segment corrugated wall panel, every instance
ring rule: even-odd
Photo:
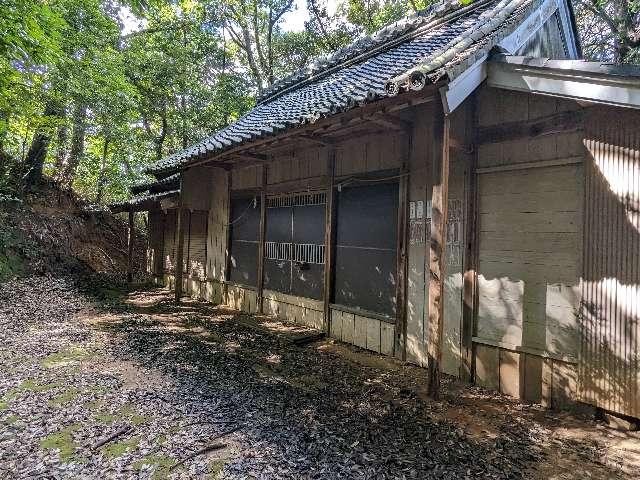
[[[603,107],[592,110],[586,120],[585,145],[588,151],[585,211],[585,242],[583,266],[581,318],[581,352],[579,376],[579,394],[582,401],[616,412],[640,418],[639,320],[640,312],[640,130],[640,113]]]

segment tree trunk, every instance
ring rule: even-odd
[[[58,179],[61,177],[65,163],[67,159],[68,126],[64,124],[58,127],[57,137],[56,154],[55,170],[55,174]]]
[[[77,104],[74,110],[73,121],[73,128],[70,153],[61,178],[62,185],[69,187],[72,185],[76,169],[84,154],[84,146],[86,130],[86,125],[87,107],[83,104]]]
[[[106,137],[104,143],[102,157],[100,172],[98,180],[96,195],[96,203],[99,204],[101,203],[105,188],[106,184],[106,169],[107,165],[108,149],[110,141],[108,137]]]
[[[168,126],[166,115],[166,108],[164,108],[161,117],[161,129],[160,133],[154,141],[155,145],[156,155],[156,161],[162,160],[163,156],[163,148],[164,142],[166,138]]]
[[[48,150],[49,145],[51,138],[51,130],[49,126],[42,128],[38,128],[34,134],[31,145],[25,159],[25,167],[27,171],[24,177],[25,180],[24,185],[27,190],[37,187],[40,183],[42,176],[44,164]],[[60,106],[50,99],[45,106],[44,117],[57,117],[60,113]]]

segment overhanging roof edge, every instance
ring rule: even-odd
[[[496,88],[548,95],[582,101],[631,108],[640,108],[640,66],[621,66],[575,60],[559,60],[501,55],[496,55],[489,62],[487,85]]]

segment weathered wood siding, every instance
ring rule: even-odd
[[[194,211],[190,213],[190,218],[188,237],[188,254],[187,258],[188,270],[188,276],[200,279],[206,278],[207,248],[207,223],[208,211]]]
[[[409,206],[413,203],[414,215],[409,215],[408,223],[407,327],[406,338],[406,358],[408,362],[423,366],[427,364],[426,350],[428,311],[428,293],[426,285],[429,272],[424,270],[428,262],[426,255],[429,243],[430,217],[428,206],[430,201],[433,155],[440,152],[434,152],[432,139],[435,110],[431,103],[416,109],[414,117],[413,147],[409,165]],[[422,208],[422,215],[417,211]]]
[[[323,305],[322,301],[304,298],[273,291],[264,290],[264,313],[271,316],[283,318],[293,323],[309,326],[320,330],[324,329],[323,313]]]
[[[231,190],[257,189],[260,185],[260,167],[256,165],[251,165],[253,166],[234,168],[231,172]]]
[[[428,104],[414,111],[413,150],[411,154],[409,184],[408,261],[406,360],[421,366],[427,366],[428,312],[429,301],[427,284],[428,276],[428,259],[426,255],[430,239],[432,179],[434,175],[434,157],[442,154],[440,145],[434,145],[433,139],[436,110],[432,104]],[[460,332],[462,316],[462,275],[464,251],[465,179],[470,174],[471,114],[471,102],[466,102],[455,111],[452,117],[452,139],[457,147],[450,150],[450,164],[447,249],[445,270],[443,344],[442,369],[445,373],[458,376],[460,363]],[[420,208],[423,212],[420,219]]]
[[[175,266],[176,222],[176,214],[174,210],[170,210],[164,214],[163,255],[163,272],[168,273],[174,271]]]
[[[272,185],[291,181],[298,180],[322,177],[327,175],[327,147],[312,147],[306,146],[299,149],[282,153],[277,155],[269,162],[267,170],[267,184]]]
[[[577,351],[577,324],[574,312],[579,304],[579,253],[581,232],[582,166],[572,165],[481,174],[479,180],[479,303],[477,336],[484,340],[537,349],[576,359]]]
[[[227,251],[229,212],[229,173],[221,169],[212,169],[211,182],[211,188],[207,195],[211,198],[210,202],[211,208],[209,209],[208,220],[207,251],[207,278],[221,282],[225,280],[225,274]]]
[[[575,399],[578,325],[575,313],[580,303],[580,284],[584,183],[582,130],[573,128],[568,131],[556,132],[544,135],[525,135],[505,141],[493,140],[478,146],[477,291],[477,315],[475,328],[476,380],[479,384],[499,389],[505,393],[535,401],[553,402],[557,405]],[[485,88],[479,94],[479,128],[513,122],[528,122],[560,113],[581,109],[575,102],[514,92],[497,91]]]
[[[640,418],[640,167],[640,114],[636,111],[601,107],[591,110],[586,120],[585,145],[588,151],[587,165],[584,267],[582,284],[581,327],[581,347],[579,377],[579,396],[581,401],[612,411]]]
[[[473,99],[469,97],[451,116],[451,137],[449,186],[447,216],[447,229],[443,296],[444,306],[443,340],[441,369],[445,373],[455,376],[459,375],[461,356],[462,299],[464,256],[465,251],[466,199],[467,177],[474,174],[470,169],[472,165],[471,161],[473,138]]]
[[[331,311],[331,336],[336,339],[359,347],[365,349],[390,356],[394,355],[395,333],[395,326],[387,322],[334,308]]]
[[[213,168],[200,166],[191,168],[183,172],[182,177],[181,203],[184,208],[192,211],[196,210],[203,211],[209,210],[211,199],[211,194],[210,194],[212,178],[217,170]]]
[[[360,173],[399,168],[407,154],[407,146],[406,135],[390,130],[381,134],[359,137],[341,143],[336,153],[336,176],[354,175]]]

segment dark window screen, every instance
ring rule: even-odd
[[[397,259],[396,255],[397,239],[398,184],[380,184],[344,188],[337,194],[336,241],[334,299],[336,304],[363,309],[378,313],[394,316],[395,311]]]
[[[267,205],[264,283],[265,288],[288,294],[321,300],[323,291],[325,216],[325,194],[292,194],[285,196],[269,198]]]
[[[231,207],[229,279],[233,282],[249,286],[257,286],[257,264],[259,239],[260,209],[259,198],[254,205],[254,198],[231,199]]]

